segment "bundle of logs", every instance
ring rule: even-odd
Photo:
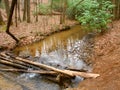
[[[65,70],[58,69],[54,67],[50,66],[37,62],[36,62],[26,59],[9,54],[11,53],[1,52],[0,55],[0,64],[6,65],[11,67],[12,65],[12,68],[6,68],[8,69],[2,68],[0,68],[0,71],[15,72],[20,72],[31,73],[35,73],[43,75],[51,75],[56,76],[56,80],[60,81],[60,77],[74,78],[76,76],[80,76],[86,78],[95,78],[101,75],[92,73],[84,72],[70,70],[67,70],[63,69]],[[31,67],[33,69],[28,69]]]

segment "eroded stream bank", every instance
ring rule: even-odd
[[[87,34],[87,31],[81,30],[81,29],[80,25],[76,25],[78,26],[75,26],[68,30],[56,33],[46,37],[45,39],[39,42],[31,44],[32,45],[28,45],[24,46],[25,45],[16,48],[15,50],[14,48],[15,53],[17,53],[17,54],[21,51],[27,51],[27,49],[28,49],[34,57],[36,49],[38,49],[40,52],[43,46],[44,48],[53,50],[55,48],[59,46],[62,46],[58,44],[62,44],[64,45],[61,45],[65,47],[67,44],[68,40],[73,41],[71,42],[75,42],[75,41],[80,39],[85,35]]]
[[[44,40],[40,42],[25,46],[21,47],[17,47],[13,52],[22,57],[31,59],[36,61],[39,62],[56,67],[57,68],[63,69],[66,67],[78,69],[78,70],[83,69],[91,73],[92,69],[90,65],[89,58],[90,54],[92,51],[93,44],[93,40],[92,40],[94,35],[92,34],[85,35],[88,34],[79,28],[81,27],[79,26],[75,26],[77,27],[74,27],[70,30],[69,31],[65,31],[49,36]],[[15,88],[21,87],[19,88],[22,88],[18,90],[61,90],[61,86],[60,88],[59,85],[45,79],[44,78],[44,77],[34,74],[35,73],[29,74],[31,73],[23,74],[13,74],[13,73],[8,76],[7,73],[3,73],[5,74],[2,74],[8,82],[11,81],[17,85],[18,87]],[[82,80],[84,79],[80,77],[79,76],[76,80],[72,80],[74,84],[77,82],[77,84]],[[73,85],[68,85],[72,87],[75,85]],[[63,67],[58,67],[61,66]],[[5,87],[0,87],[3,88]],[[5,84],[7,84],[6,82]],[[13,83],[12,85],[14,85]],[[8,87],[9,89],[9,86]]]

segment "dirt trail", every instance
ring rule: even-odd
[[[101,75],[101,76],[95,79],[87,79],[85,80],[81,83],[80,83],[78,88],[74,89],[75,90],[120,90],[120,21],[116,21],[115,23],[114,21],[114,28],[108,32],[106,34],[101,36],[97,36],[95,39],[95,43],[94,52],[92,59],[91,59],[93,63],[93,72],[98,73]]]

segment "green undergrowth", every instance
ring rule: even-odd
[[[49,14],[51,13],[50,5],[48,4],[38,4],[36,7],[36,8],[33,13],[34,15],[39,14],[44,14],[42,15]]]
[[[5,7],[4,3],[3,2],[2,0],[0,3],[0,8],[4,9]]]
[[[81,24],[81,25],[85,27],[85,30],[88,30],[96,32],[104,32],[104,30],[107,30],[107,24],[111,22],[111,19],[113,16],[111,13],[114,7],[114,5],[110,2],[112,1],[106,0],[76,0],[72,1],[74,0],[69,0],[69,4],[68,4],[69,6],[67,10],[67,14],[69,17],[70,18],[78,20]]]
[[[87,30],[95,32],[103,32],[108,29],[107,28],[108,23],[112,22],[111,19],[113,16],[112,11],[115,6],[114,6],[110,0],[67,0],[67,5],[66,14],[69,19],[74,19],[78,21],[79,21],[79,23],[83,26],[85,30]],[[47,4],[38,4],[37,6],[37,10],[34,11],[34,14],[50,14],[52,10],[53,11],[61,12],[63,9],[64,4],[62,4],[66,1],[62,0],[52,0],[53,2],[51,7],[51,2],[50,2]]]
[[[6,30],[6,25],[1,25],[0,28],[0,32],[5,32]]]

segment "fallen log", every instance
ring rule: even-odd
[[[1,63],[5,65],[8,65],[14,67],[20,68],[23,69],[27,69],[29,68],[18,64],[16,64],[8,61],[2,60],[0,60],[0,64]]]
[[[18,60],[11,60],[9,57],[9,59],[5,57],[0,56],[0,59],[3,60],[13,63],[18,64],[24,66],[28,67],[27,66],[25,63],[17,61]]]
[[[68,70],[70,71],[67,70],[63,70],[66,71],[73,73],[72,74],[76,76],[80,76],[86,78],[96,78],[100,76],[99,74],[90,73],[86,72],[82,72],[72,71]]]
[[[49,70],[51,70],[55,72],[63,74],[71,77],[80,76],[86,78],[96,78],[101,75],[97,74],[90,73],[80,72],[67,70],[62,70],[55,68],[54,67],[43,64],[36,62],[35,62],[25,59],[18,57],[14,57],[14,59],[18,60],[25,63],[36,66],[42,68]],[[4,53],[0,53],[0,55],[7,57],[5,56],[8,56]]]
[[[66,70],[74,71],[81,72],[87,72],[89,70],[79,69],[78,69],[67,67]]]
[[[42,74],[43,76],[44,74],[47,75],[57,75],[59,74],[53,71],[49,71],[37,70],[29,70],[17,69],[6,69],[0,68],[0,71],[15,72],[19,72],[30,73]]]
[[[15,67],[19,66],[18,67],[18,68],[22,68],[23,67],[28,68],[32,67],[32,68],[40,70],[38,69],[40,68],[30,65],[31,64],[27,64],[23,62],[17,60],[13,60],[9,58],[9,59],[4,56],[1,56],[0,54],[0,59],[4,60],[6,61],[2,63],[5,64],[7,63],[5,62],[8,62],[7,65],[11,65],[12,66],[17,65]]]
[[[41,68],[55,71],[56,72],[65,74],[69,76],[73,77],[75,76],[71,74],[73,73],[65,72],[63,70],[57,69],[53,67],[43,64],[36,62],[35,62],[25,59],[18,57],[13,57],[13,56],[11,57],[19,61],[29,64],[40,67]],[[4,53],[0,53],[1,56],[7,57],[8,56]]]

